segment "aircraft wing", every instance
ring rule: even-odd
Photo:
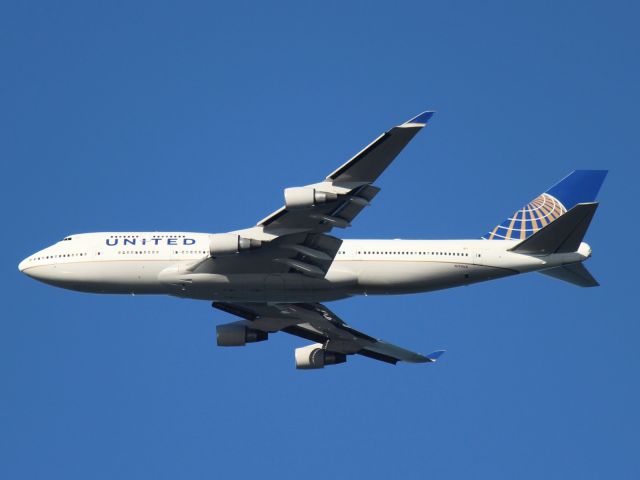
[[[247,327],[266,332],[282,331],[323,345],[327,351],[348,355],[357,354],[392,364],[402,361],[412,363],[424,363],[435,362],[444,351],[437,351],[425,356],[405,349],[370,336],[351,327],[325,306],[318,303],[275,304],[255,303],[233,303],[213,302],[214,307],[242,318]]]
[[[243,260],[249,272],[282,273],[293,272],[316,278],[324,278],[341,246],[341,240],[328,234],[334,227],[341,228],[348,227],[356,216],[369,204],[380,190],[371,184],[377,179],[415,135],[427,124],[434,112],[426,111],[382,134],[355,156],[327,176],[325,180],[315,184],[284,189],[285,205],[262,220],[254,227],[213,236],[212,244],[231,242],[239,255],[233,259],[233,269],[241,269]],[[195,263],[187,269],[192,272],[203,272],[212,267],[211,258]],[[221,255],[215,261],[224,271],[225,257]],[[240,248],[241,243],[247,247]]]
[[[334,227],[345,228],[378,193],[380,189],[372,185],[420,129],[424,128],[434,112],[426,111],[382,134],[352,158],[327,176],[321,183],[285,189],[285,205],[256,224],[267,235],[277,236],[294,233],[326,233]]]

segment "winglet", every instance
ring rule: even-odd
[[[427,111],[423,112],[401,125],[401,127],[424,127],[427,123],[430,118],[434,115],[435,111]]]
[[[433,111],[425,111],[405,122],[392,128],[381,135],[344,164],[327,176],[326,181],[336,184],[347,183],[371,184],[377,179],[409,142],[427,123],[434,113]]]
[[[441,356],[445,353],[445,350],[439,350],[426,355],[426,358],[431,362],[436,362],[439,358]]]

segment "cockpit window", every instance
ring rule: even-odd
[[[72,237],[66,237],[62,240],[64,241],[68,241],[72,240]]]

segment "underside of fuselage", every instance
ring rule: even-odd
[[[516,274],[517,270],[506,268],[448,262],[393,262],[385,261],[336,262],[324,278],[314,278],[294,272],[265,274],[259,273],[238,274],[219,272],[189,272],[184,263],[152,262],[81,262],[45,267],[36,267],[38,271],[24,272],[45,283],[75,291],[106,294],[161,294],[201,300],[239,302],[323,302],[341,299],[356,295],[388,295],[426,292],[471,284]]]

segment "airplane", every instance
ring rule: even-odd
[[[160,232],[108,232],[71,235],[21,261],[19,271],[46,284],[82,292],[113,294],[160,294],[212,301],[212,306],[240,319],[217,327],[218,346],[240,346],[269,339],[269,334],[281,331],[314,342],[295,350],[295,364],[297,369],[318,369],[346,362],[347,357],[355,354],[385,362],[434,363],[444,351],[423,355],[375,338],[350,326],[322,303],[362,295],[410,294],[463,286],[533,271],[586,288],[599,285],[583,264],[593,252],[583,239],[598,206],[595,199],[608,171],[604,170],[576,170],[476,240],[342,240],[330,234],[331,230],[348,228],[360,212],[372,202],[380,189],[373,184],[409,142],[431,119],[434,112],[427,111],[385,132],[319,183],[284,189],[284,205],[250,228],[222,233]]]

